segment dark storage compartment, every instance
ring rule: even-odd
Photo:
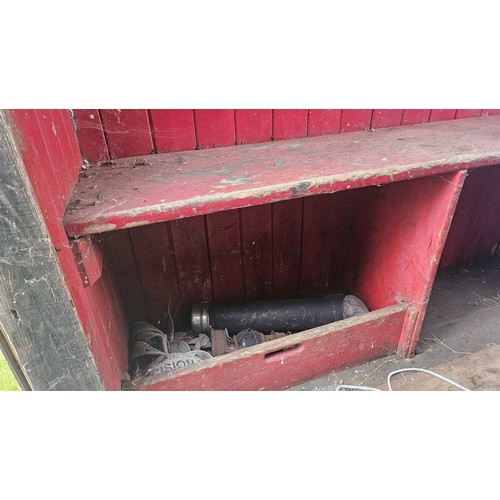
[[[110,232],[103,238],[104,266],[112,271],[129,325],[136,320],[146,320],[164,331],[170,329],[173,321],[175,331],[191,330],[191,307],[201,302],[211,302],[320,297],[335,293],[352,294],[364,301],[372,313],[311,330],[307,333],[275,340],[186,368],[173,371],[160,378],[168,380],[166,387],[183,388],[183,379],[194,372],[201,388],[224,388],[224,382],[211,382],[209,375],[203,376],[203,368],[240,362],[241,357],[257,357],[260,363],[269,365],[271,353],[287,348],[287,357],[298,356],[297,366],[283,362],[279,374],[257,366],[247,388],[269,388],[282,387],[352,363],[351,352],[357,349],[366,359],[397,351],[408,307],[417,312],[431,285],[443,239],[437,235],[446,231],[445,221],[450,221],[450,203],[461,183],[462,173],[449,174],[290,200]],[[368,333],[357,339],[348,327],[353,324],[366,328],[374,316],[385,325],[379,336]],[[329,328],[334,332],[335,342],[320,359],[316,335],[328,336]],[[232,367],[230,387],[243,387],[236,368]],[[309,357],[315,360],[316,368],[303,371],[300,360]],[[265,380],[258,383],[257,373],[263,373]],[[342,350],[337,348],[336,343],[348,343]],[[196,388],[196,380],[188,386]],[[289,350],[299,344],[301,349]]]

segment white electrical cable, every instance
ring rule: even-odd
[[[388,374],[387,379],[387,385],[389,391],[393,391],[390,381],[393,376],[399,373],[415,371],[413,372],[423,372],[432,375],[445,381],[455,386],[464,391],[470,391],[470,389],[466,388],[455,382],[445,377],[430,370],[419,368],[402,368],[394,371]],[[367,386],[360,386],[341,384],[335,385],[335,391],[349,390],[372,391],[382,391],[379,389]]]
[[[469,391],[471,390],[443,376],[432,371],[420,368],[404,368],[402,369],[396,370],[388,374],[387,379],[387,383],[389,391],[393,391],[390,382],[391,377],[396,374],[406,372],[414,371],[419,372],[423,372],[432,375],[445,381],[455,386],[464,391]]]

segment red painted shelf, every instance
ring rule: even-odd
[[[310,195],[327,193],[500,163],[500,115],[428,123],[394,128],[265,143],[224,147],[208,150],[178,152],[128,158],[97,164],[82,171],[64,218],[66,230],[70,236],[80,236],[249,206]]]

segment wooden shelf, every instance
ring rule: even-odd
[[[122,159],[91,166],[82,172],[65,215],[64,222],[67,233],[74,237],[249,206],[310,195],[326,193],[438,174],[500,163],[500,115],[496,115],[353,133],[249,145],[232,146],[207,150],[162,154]]]

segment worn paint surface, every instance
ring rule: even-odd
[[[428,264],[425,269],[424,280],[423,282],[424,286],[420,296],[420,300],[415,302],[419,313],[416,319],[411,339],[406,356],[414,352],[423,322],[441,257],[461,191],[467,172],[464,170],[448,176],[449,186],[442,195],[438,197],[435,209],[436,214],[439,214],[438,223],[436,223],[435,236],[432,240],[428,250],[427,260]]]
[[[311,137],[328,134],[336,134],[340,132],[340,126],[341,110],[335,109],[329,109],[325,110],[317,109],[310,109],[308,116],[308,136]]]
[[[120,158],[143,154],[147,155],[153,153],[153,145],[150,124],[147,110],[123,109],[112,109],[108,110],[100,110],[100,114],[105,132],[106,140],[110,158]]]
[[[425,313],[434,278],[465,173],[461,171],[385,185],[379,188],[371,187],[352,193],[354,209],[344,269],[344,280],[349,290],[355,290],[371,310],[389,305],[391,300],[403,301],[417,308],[418,318],[411,336],[418,332]],[[409,340],[410,350],[413,345]]]
[[[122,374],[127,371],[127,342],[128,332],[123,311],[118,298],[118,291],[113,288],[111,278],[107,272],[91,286],[84,286],[73,252],[62,222],[65,206],[69,200],[81,169],[82,161],[68,111],[64,110],[16,110],[9,112],[12,118],[13,130],[32,188],[45,223],[64,276],[63,286],[67,286],[93,355],[105,388],[110,389],[120,388]]]
[[[29,181],[19,148],[19,140],[7,112],[0,112],[0,180],[1,184],[0,199],[0,327],[9,349],[13,353],[30,387],[35,390],[97,390],[104,387],[81,323],[74,309],[57,256],[57,252]],[[80,278],[76,272],[76,277],[81,285]]]
[[[210,150],[202,153],[196,151],[149,156],[146,165],[137,166],[138,158],[117,160],[111,165],[106,164],[89,168],[81,177],[65,217],[65,226],[69,234],[75,236],[100,232],[109,228],[120,229],[142,221],[157,222],[315,194],[319,194],[431,175],[462,169],[500,163],[500,117],[492,116],[388,129],[260,144]]]
[[[78,139],[80,151],[83,159],[91,163],[110,159],[102,122],[99,109],[74,109],[72,111],[76,128],[78,131]]]
[[[307,133],[307,128],[308,110],[302,109],[280,109],[276,110],[273,110],[273,118],[272,122],[273,130],[273,140],[279,140],[306,137]]]
[[[408,110],[403,110],[402,116],[401,125],[408,125],[429,122],[430,110],[416,109],[410,109]]]
[[[86,313],[95,329],[90,337],[108,387],[117,383],[116,361],[124,354],[127,342],[116,333],[112,308],[99,309],[99,305],[123,301],[128,318],[162,317],[166,290],[180,301],[183,316],[193,301],[212,299],[214,270],[210,260],[212,250],[222,274],[215,274],[215,288],[225,291],[220,279],[234,271],[238,277],[227,291],[233,294],[272,294],[273,280],[268,278],[275,258],[288,262],[288,278],[296,289],[287,289],[285,279],[277,289],[290,293],[343,285],[354,271],[351,257],[352,241],[345,238],[353,224],[350,207],[358,198],[354,188],[437,174],[444,183],[453,181],[448,171],[498,163],[498,120],[493,115],[496,110],[482,110],[486,116],[466,133],[461,122],[447,123],[443,137],[434,124],[400,128],[392,140],[376,135],[383,131],[342,134],[326,147],[311,151],[312,139],[244,146],[216,150],[171,153],[172,162],[156,163],[158,157],[146,156],[89,168],[81,177],[77,190],[86,186],[88,191],[72,214],[85,230],[73,226],[75,234],[108,232],[105,256],[109,269],[115,268],[114,277],[106,270],[91,288],[93,300]],[[225,110],[208,110],[192,113],[179,109],[184,121],[167,116],[168,110],[159,110],[157,116],[142,109],[129,115],[108,110],[110,119],[101,124],[109,155],[117,157],[194,148],[193,140],[200,148],[268,140],[269,130],[278,131],[277,140],[339,132],[340,110],[285,110],[269,118],[270,110],[254,115]],[[41,124],[43,142],[40,147],[48,149],[53,156],[47,167],[31,170],[34,186],[54,185],[62,196],[44,196],[50,201],[44,204],[46,221],[65,237],[61,219],[81,164],[67,121]],[[312,344],[290,352],[290,361],[299,352],[296,367],[284,375],[285,384],[315,370],[312,359],[324,344]],[[272,210],[280,199],[294,207],[297,226],[288,223],[280,251]],[[397,110],[367,110],[356,118],[355,127],[367,128],[367,116],[381,127],[397,122]],[[430,271],[420,281],[432,285],[432,273],[440,254],[433,242],[427,254],[420,247],[412,264],[430,261]],[[344,345],[335,341],[319,368],[331,366],[334,349],[346,349],[343,360],[355,357],[356,341]],[[240,244],[238,266],[223,260],[230,255],[215,239],[226,226],[230,229],[224,243],[232,253]],[[213,375],[213,386],[223,383],[233,369],[247,373],[236,359]],[[400,114],[404,124],[430,120],[431,111],[407,110]],[[374,286],[367,296],[383,307],[393,303],[395,297]],[[425,304],[429,286],[422,289],[403,277],[401,281],[413,291],[415,299]],[[406,322],[404,345],[410,347],[419,326]],[[69,275],[74,277],[70,254],[65,249],[60,256]],[[170,388],[198,387],[199,379],[174,383]],[[436,220],[429,222],[441,243],[446,235]],[[404,234],[416,237],[425,226],[418,222]],[[414,142],[405,134],[424,126],[433,133],[414,133]],[[451,199],[438,193],[430,198],[434,206],[439,196],[446,205]],[[72,282],[79,308],[84,294]],[[416,196],[421,216],[425,218],[425,202]],[[330,193],[322,203],[309,195]],[[393,193],[406,197],[409,190],[396,187]],[[236,207],[239,219],[222,212]],[[314,264],[317,257],[320,270],[327,270],[328,283]],[[247,268],[260,274],[257,280],[248,277]],[[316,209],[326,220],[318,220],[313,216]],[[133,202],[125,205],[115,195]],[[31,134],[34,145],[41,135]],[[208,225],[209,213],[217,223]],[[387,210],[397,198],[385,202]],[[108,328],[115,334],[100,335]],[[397,335],[393,346],[404,340]],[[286,241],[292,242],[295,248],[286,248]],[[406,259],[412,257],[408,250],[403,250]],[[235,230],[225,224],[234,220]],[[319,247],[328,246],[327,252],[319,252]],[[389,327],[389,337],[398,329]],[[118,200],[116,210],[107,211]],[[462,121],[471,124],[477,117]],[[300,374],[302,359],[307,362]],[[261,231],[257,222],[265,221]],[[343,132],[354,130],[350,124]],[[476,113],[461,111],[470,117]],[[106,367],[106,355],[112,361]],[[119,232],[120,227],[134,228]],[[343,363],[338,357],[332,364]],[[154,222],[171,221],[152,226]]]
[[[341,132],[357,131],[366,130],[370,128],[371,118],[372,114],[372,110],[366,109],[351,109],[349,110],[342,110],[341,119]]]
[[[196,143],[194,121],[194,115],[192,110],[150,110],[149,114],[151,121],[151,125],[154,144],[156,152],[169,152],[195,149]]]
[[[371,123],[371,127],[375,129],[379,128],[400,126],[402,118],[402,110],[394,109],[377,109],[373,110]]]
[[[280,390],[305,381],[362,361],[373,359],[396,351],[406,313],[407,305],[396,305],[364,315],[351,318],[241,350],[195,365],[149,379],[145,378],[127,386],[126,389],[137,390]]]
[[[235,124],[236,144],[241,144],[265,142],[271,141],[272,137],[272,110],[256,110],[247,109],[243,110],[235,110]]]

